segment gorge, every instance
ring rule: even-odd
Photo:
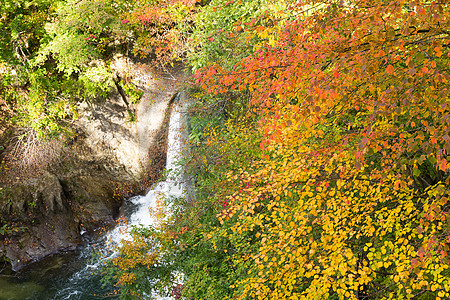
[[[52,290],[51,298],[66,288],[59,280],[85,270],[94,281],[72,281],[74,289],[58,297],[77,297],[77,285],[89,287],[91,298],[142,299],[154,294],[188,300],[247,299],[268,300],[319,299],[385,300],[389,299],[440,300],[450,298],[450,12],[449,1],[291,0],[3,0],[0,9],[0,216],[0,254],[4,268],[0,280],[5,295],[20,290]],[[155,192],[167,187],[166,153],[171,103],[175,103],[175,93],[184,90],[189,91],[188,154],[183,160],[183,176],[194,197],[167,197],[150,210],[155,219],[127,232],[132,239],[118,247],[115,257],[100,240],[124,214],[134,220],[135,212],[153,202],[145,194],[156,181]],[[90,253],[107,256],[101,275],[94,271],[97,265]],[[34,280],[19,282],[18,276],[28,274],[35,278],[49,278],[50,286]],[[180,71],[182,62],[190,70],[188,84],[179,86],[185,76]],[[115,288],[102,290],[100,280]],[[154,60],[163,71],[153,72]]]

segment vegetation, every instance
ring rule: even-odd
[[[49,135],[60,133],[59,127],[73,112],[73,104],[108,90],[112,76],[107,62],[110,54],[117,50],[127,51],[130,40],[134,42],[133,52],[144,55],[154,53],[163,63],[182,56],[194,72],[189,129],[191,155],[183,161],[193,194],[190,199],[167,199],[160,209],[169,213],[153,228],[134,228],[134,242],[126,245],[106,270],[110,280],[116,283],[124,299],[138,298],[153,291],[180,299],[444,299],[450,297],[449,242],[449,111],[450,7],[446,1],[357,1],[221,0],[125,1],[91,0],[59,2],[41,1],[8,1],[1,8],[3,34],[0,41],[1,77],[0,127],[12,122]],[[20,93],[11,92],[10,86],[20,88]],[[106,64],[91,63],[100,57]]]
[[[191,156],[182,163],[192,181],[193,199],[166,199],[171,218],[162,220],[153,237],[158,240],[153,266],[168,265],[169,269],[147,273],[147,277],[158,282],[159,291],[182,299],[442,299],[450,297],[448,199],[449,174],[448,159],[448,101],[449,23],[448,4],[435,1],[271,1],[215,1],[197,9],[187,56],[201,91],[194,92],[190,122]],[[135,287],[142,281],[136,278],[124,284],[118,273],[119,287]],[[183,274],[182,288],[166,272]],[[128,274],[141,271],[146,267],[126,267]],[[135,288],[134,293],[147,291]]]

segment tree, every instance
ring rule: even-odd
[[[261,117],[259,130],[265,136],[260,145],[265,153],[260,163],[230,176],[230,180],[241,180],[244,187],[227,197],[230,206],[220,217],[224,227],[245,236],[256,235],[260,240],[260,247],[248,257],[238,251],[234,259],[237,266],[252,258],[256,266],[250,269],[248,278],[236,284],[238,298],[324,298],[333,297],[358,299],[379,298],[447,297],[449,289],[447,252],[448,142],[447,108],[448,76],[445,66],[448,62],[448,25],[447,3],[390,1],[313,2],[305,1],[291,6],[291,15],[271,27],[254,27],[250,29],[267,41],[254,54],[243,59],[230,71],[214,65],[198,74],[199,81],[211,93],[221,93],[233,88],[253,92],[252,105]]]
[[[124,14],[122,22],[126,24],[132,29],[135,34],[135,41],[133,49],[133,53],[140,56],[145,57],[149,55],[155,55],[157,63],[163,67],[168,64],[172,64],[176,60],[184,58],[186,50],[187,34],[191,29],[192,19],[196,12],[196,8],[200,1],[196,0],[175,0],[169,1],[154,0],[143,3],[137,0],[132,9],[128,12]]]

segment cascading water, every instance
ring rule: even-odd
[[[17,279],[17,286],[6,280],[5,285],[10,285],[12,290],[11,296],[4,298],[0,294],[0,299],[53,299],[57,300],[68,299],[73,300],[102,299],[106,297],[114,299],[119,297],[114,295],[112,287],[103,287],[100,281],[102,276],[97,271],[105,261],[117,255],[113,246],[120,244],[122,240],[126,240],[129,236],[123,226],[118,226],[99,240],[86,240],[86,245],[78,255],[73,255],[68,258],[62,258],[63,261],[59,261],[57,266],[54,266],[54,261],[50,258],[48,262],[42,262],[40,266],[31,270],[23,280]],[[154,225],[155,220],[151,215],[149,211],[161,197],[186,197],[186,186],[183,181],[182,169],[176,163],[182,154],[184,145],[184,125],[182,111],[183,107],[176,101],[173,106],[169,124],[167,156],[166,166],[167,174],[167,179],[154,185],[152,189],[144,196],[133,197],[125,202],[124,216],[128,218],[128,225]],[[101,259],[93,257],[93,253],[100,251],[107,257]],[[42,279],[42,269],[48,264],[49,272],[45,273],[46,280]],[[160,300],[168,300],[172,298],[156,298]],[[0,288],[2,284],[2,278],[0,278]]]
[[[182,116],[182,107],[174,103],[169,124],[166,168],[168,175],[166,180],[158,183],[144,196],[138,196],[129,200],[137,206],[137,210],[129,217],[129,225],[145,225],[143,226],[154,225],[154,220],[149,214],[149,209],[156,206],[156,201],[161,197],[181,197],[186,196],[185,185],[183,181],[182,169],[176,163],[179,159],[182,153],[184,144],[184,126]],[[126,237],[120,227],[112,232],[110,237],[113,242],[118,243]]]

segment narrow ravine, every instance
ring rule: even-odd
[[[78,299],[116,299],[120,297],[114,294],[114,287],[102,287],[100,269],[105,261],[117,255],[115,247],[128,237],[126,227],[118,225],[108,233],[100,235],[97,240],[85,236],[85,246],[75,253],[52,257],[46,259],[36,264],[13,277],[0,278],[0,284],[11,289],[1,289],[9,293],[0,295],[0,299],[69,299],[73,300]],[[135,225],[153,225],[155,221],[149,211],[161,197],[186,197],[186,189],[181,168],[177,163],[183,151],[184,143],[184,130],[183,107],[180,103],[178,95],[173,104],[169,125],[166,169],[168,174],[165,180],[155,184],[145,196],[132,197],[125,202],[122,212],[123,216],[128,219],[128,227]],[[162,300],[169,300],[172,298],[156,298]]]

